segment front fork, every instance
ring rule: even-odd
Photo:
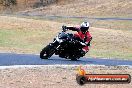
[[[49,45],[54,47],[55,50],[57,50],[60,46],[59,42],[56,40],[54,40],[52,44],[51,42]]]

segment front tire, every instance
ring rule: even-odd
[[[45,48],[44,47],[40,53],[40,58],[43,59],[47,59],[51,57],[55,52],[55,50],[53,46],[49,45],[48,44]]]

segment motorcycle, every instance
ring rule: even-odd
[[[48,44],[46,47],[44,47],[40,53],[40,58],[42,59],[46,59],[50,58],[53,54],[58,55],[60,56],[58,57],[69,59],[74,60],[74,61],[79,59],[79,58],[84,56],[85,55],[81,53],[83,46],[84,48],[84,44],[80,39],[73,37],[75,36],[71,33],[67,33],[66,31],[68,30],[62,26],[62,31],[58,33],[59,34],[55,37],[57,38],[54,38],[53,42]]]

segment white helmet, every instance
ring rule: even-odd
[[[84,32],[88,31],[89,27],[89,22],[84,22],[82,23],[80,28],[83,33],[86,33]]]

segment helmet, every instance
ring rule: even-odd
[[[89,22],[83,22],[81,25],[80,30],[83,32],[81,33],[86,33],[84,32],[88,31],[89,27]]]

